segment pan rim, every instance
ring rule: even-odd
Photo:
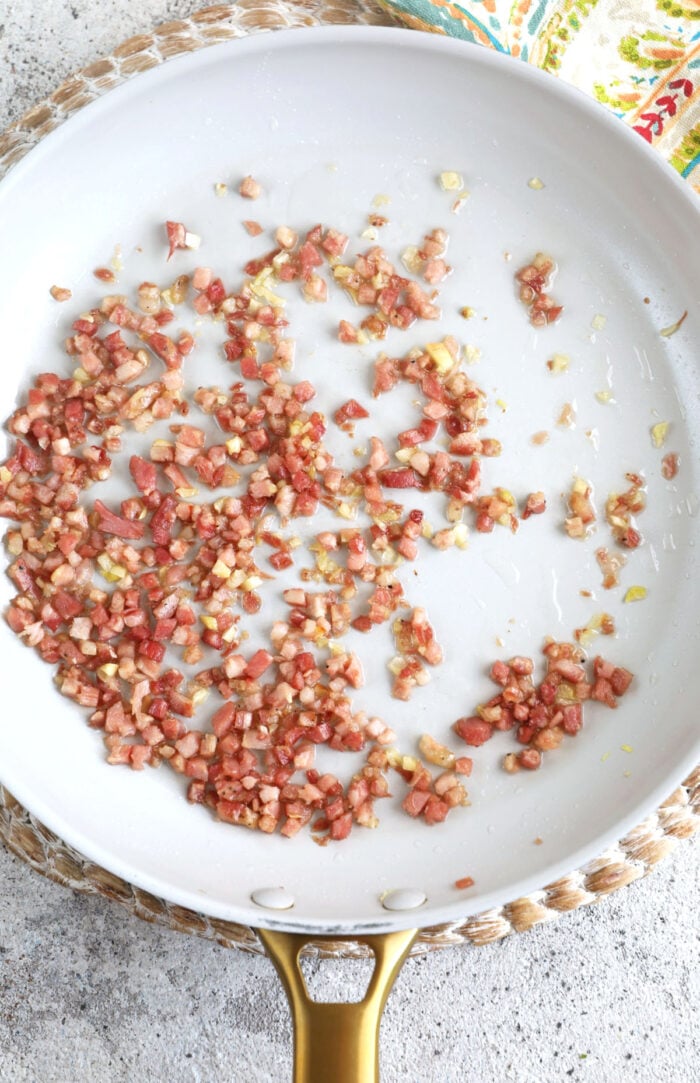
[[[331,935],[346,935],[390,931],[426,923],[454,922],[471,916],[466,899],[446,907],[430,906],[408,913],[381,916],[370,922],[305,920],[291,912],[273,916],[269,911],[220,905],[206,896],[169,886],[165,893],[162,880],[135,869],[95,844],[83,832],[64,822],[61,815],[1,768],[7,789],[37,818],[79,852],[130,883],[174,903],[221,919],[268,928]],[[406,31],[395,27],[345,27],[292,28],[281,33],[215,44],[193,55],[175,58],[113,89],[84,108],[94,113],[120,94],[127,98],[141,93],[160,79],[165,68],[170,76],[175,65],[183,71],[206,63],[213,54],[233,51],[233,55],[286,48],[294,42],[320,44],[350,38],[370,44],[394,41],[399,48],[411,46],[461,55],[466,63],[496,66],[512,63],[513,59],[468,43],[424,33],[407,35]],[[688,185],[651,148],[577,89],[552,79],[548,85],[551,92],[573,102],[590,116],[591,122],[615,130],[617,140],[627,140],[630,149],[647,172],[655,171],[661,184],[678,193],[674,198],[700,221],[700,208]],[[548,867],[546,881],[555,880],[595,858],[648,815],[695,766],[699,757],[697,746],[689,751],[672,773],[629,813],[596,839],[567,858]],[[541,873],[518,881],[510,891],[495,891],[479,900],[479,912],[543,888]],[[31,169],[42,144],[61,138],[65,125],[50,133],[10,171],[0,185],[0,198],[21,180],[25,170]],[[518,69],[520,77],[542,87],[546,74],[523,63]]]

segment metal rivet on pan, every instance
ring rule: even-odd
[[[424,904],[427,900],[426,894],[416,890],[403,888],[387,892],[380,897],[383,907],[388,910],[393,911],[403,911],[416,909]]]
[[[276,910],[286,910],[292,908],[295,903],[294,897],[283,887],[269,887],[255,890],[251,894],[251,900],[258,906],[269,909]]]

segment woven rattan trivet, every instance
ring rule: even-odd
[[[113,87],[171,57],[252,33],[286,27],[349,24],[396,25],[395,20],[371,0],[242,0],[238,3],[206,8],[185,20],[164,24],[150,34],[133,37],[118,47],[110,57],[97,61],[64,82],[48,99],[35,106],[0,138],[0,178],[42,138],[72,114]],[[554,918],[563,912],[593,903],[644,876],[683,840],[700,828],[700,766],[651,816],[596,860],[536,892],[462,922],[450,923],[422,930],[416,942],[413,953],[466,942],[485,945]],[[216,941],[224,946],[262,953],[262,948],[253,931],[247,927],[210,918],[154,897],[90,862],[35,820],[8,792],[0,787],[0,836],[10,850],[43,875],[71,889],[114,899],[139,918]],[[322,953],[333,955],[366,954],[364,947],[341,944]]]

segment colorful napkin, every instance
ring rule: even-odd
[[[412,26],[479,43],[521,59],[563,79],[594,97],[659,151],[700,195],[700,0],[473,0],[380,0],[384,6]]]

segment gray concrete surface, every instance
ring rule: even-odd
[[[683,1083],[697,1078],[700,1049],[700,933],[696,911],[700,884],[700,843],[684,844],[653,876],[597,906],[487,949],[454,949],[407,962],[388,1003],[382,1030],[383,1083],[559,1083],[618,1083]],[[71,894],[47,882],[0,848],[0,1082],[11,1083],[274,1083],[290,1079],[291,1047],[288,1010],[271,965],[264,959],[244,955],[142,923],[105,901]],[[185,15],[197,6],[180,0],[74,0],[0,0],[0,129],[52,89],[68,73],[109,52],[121,40],[166,19]],[[343,962],[316,964],[315,985],[322,998],[337,999],[340,988],[361,981],[362,964]]]

